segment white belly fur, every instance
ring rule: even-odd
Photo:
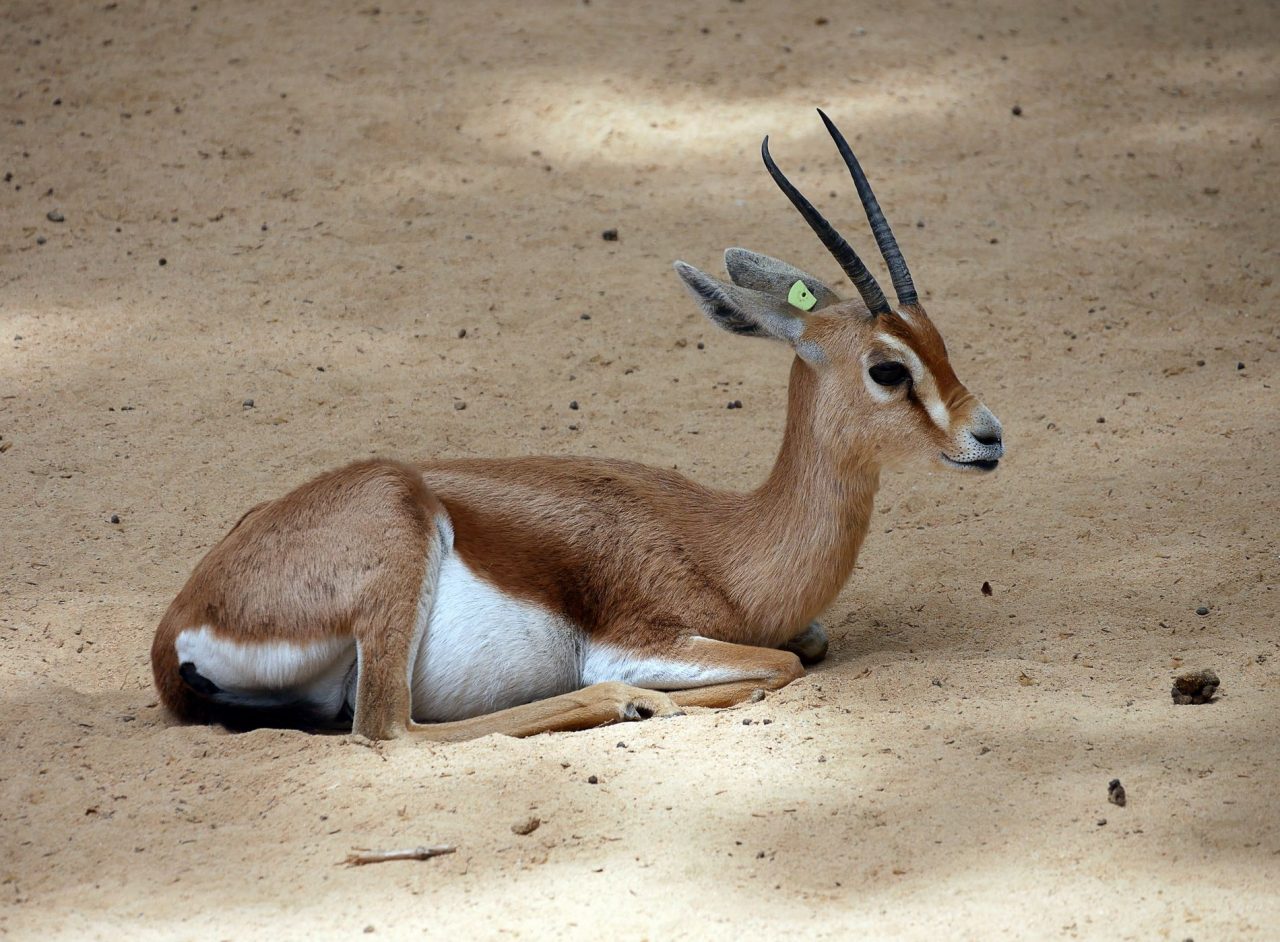
[[[574,690],[580,685],[581,633],[572,623],[538,605],[507,594],[474,574],[450,546],[445,551],[433,597],[429,600],[430,612],[425,630],[420,633],[413,673],[413,717],[422,723],[464,719]]]

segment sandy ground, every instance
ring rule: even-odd
[[[1280,938],[1280,633],[1277,629],[1277,178],[1280,27],[1272,3],[1002,3],[649,3],[447,4],[15,3],[0,10],[0,690],[0,936],[17,939],[278,939],[376,937],[1246,939]],[[765,475],[780,436],[788,359],[782,348],[720,334],[701,319],[667,266],[677,256],[713,270],[723,246],[743,244],[831,275],[836,268],[758,166],[759,138],[865,250],[870,243],[815,104],[851,131],[962,376],[1004,420],[1011,451],[1000,472],[982,480],[925,470],[887,474],[860,569],[828,614],[832,656],[794,686],[747,708],[567,735],[442,746],[175,726],[156,705],[146,654],[154,624],[196,560],[252,504],[353,457],[573,453],[632,457],[742,488]],[[351,848],[456,843],[453,857],[351,869],[339,865]],[[1224,693],[1213,706],[1173,706],[1169,681],[1182,665],[1217,669]],[[1127,808],[1106,802],[1111,777],[1127,786]],[[533,814],[544,823],[526,837],[510,827]]]

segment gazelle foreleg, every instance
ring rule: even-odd
[[[609,663],[595,668],[599,670],[611,668],[615,677],[635,686],[667,691],[675,703],[681,706],[727,707],[744,701],[757,692],[778,689],[804,675],[804,669],[797,656],[789,651],[725,642],[697,636],[685,636],[665,650],[622,655],[611,651],[605,657]]]
[[[781,650],[789,651],[797,655],[803,664],[807,666],[821,662],[826,656],[828,649],[828,638],[823,626],[814,619],[805,630],[780,646]]]

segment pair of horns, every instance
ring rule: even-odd
[[[858,291],[872,315],[889,314],[892,310],[877,282],[851,246],[838,232],[790,182],[770,157],[767,135],[762,142],[762,158],[770,175],[839,263]],[[850,172],[881,254],[888,267],[900,306],[914,306],[918,304],[918,297],[908,268],[890,228],[860,165],[841,132],[822,110],[817,110],[833,139]]]

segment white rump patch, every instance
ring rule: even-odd
[[[208,625],[182,630],[175,642],[179,663],[192,663],[200,675],[243,702],[251,702],[257,695],[267,704],[279,702],[281,695],[305,700],[331,715],[337,715],[345,699],[347,674],[355,658],[355,645],[351,638],[333,637],[306,643],[279,641],[244,643],[221,637]]]

